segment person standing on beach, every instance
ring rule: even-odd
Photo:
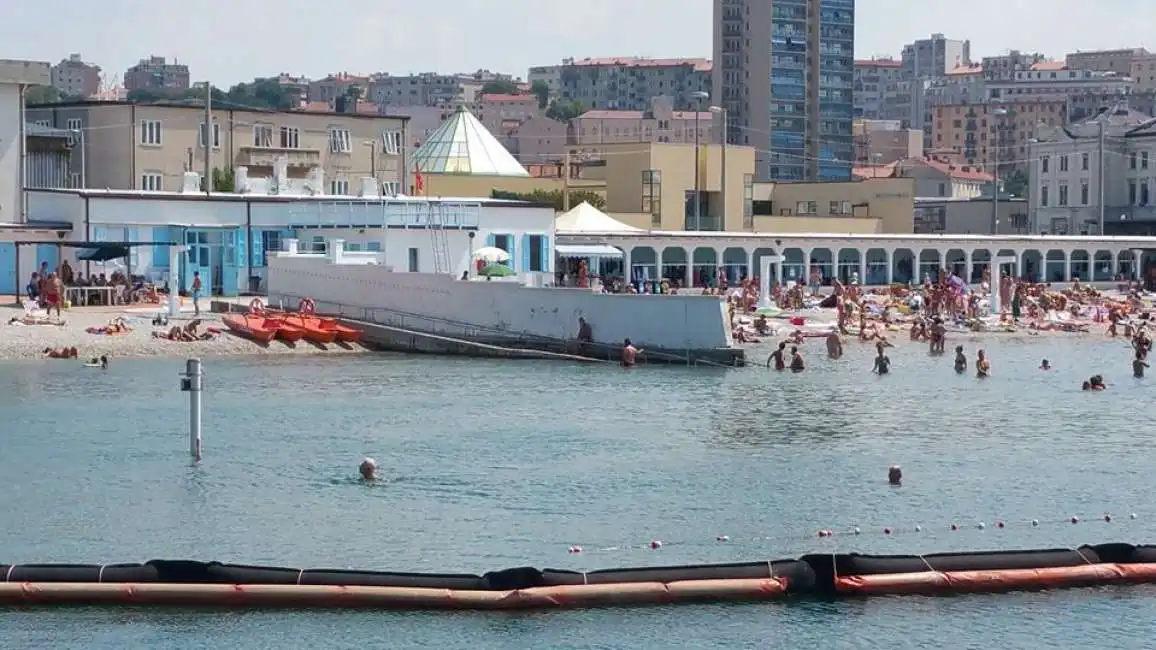
[[[784,360],[786,344],[785,342],[780,342],[778,347],[769,357],[767,361],[767,367],[770,368],[773,361],[775,370],[780,371],[785,370],[786,364]]]
[[[61,309],[63,298],[63,284],[56,273],[50,273],[45,286],[45,298],[47,313],[50,317],[54,306],[55,306],[58,318],[62,318]]]
[[[192,289],[192,297],[194,309],[194,315],[199,317],[200,311],[199,304],[202,288],[202,282],[200,276],[199,271],[195,271],[193,276]]]

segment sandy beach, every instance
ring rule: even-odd
[[[302,341],[292,345],[278,340],[266,345],[233,335],[221,322],[221,315],[201,311],[202,329],[218,328],[222,331],[210,341],[180,342],[154,337],[153,331],[166,332],[168,328],[152,325],[152,318],[163,310],[160,306],[117,308],[88,307],[65,310],[60,324],[32,325],[10,322],[26,315],[24,308],[7,305],[0,308],[0,360],[14,360],[44,358],[44,348],[77,347],[78,359],[85,360],[104,355],[114,358],[164,357],[173,358],[253,355],[320,354],[340,354],[363,353],[370,351],[360,345],[334,344],[321,346]],[[128,334],[112,335],[88,333],[87,328],[105,326],[118,317],[123,318],[132,330]],[[191,311],[182,311],[180,318],[171,320],[169,326],[184,325],[194,318]],[[32,314],[38,317],[45,316],[43,310],[32,310]]]

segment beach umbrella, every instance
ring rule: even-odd
[[[502,249],[494,247],[483,247],[473,252],[472,259],[477,260],[481,260],[491,264],[505,262],[509,260],[510,256],[508,252]]]
[[[498,264],[493,264],[488,266],[483,267],[478,273],[479,276],[492,278],[493,277],[507,277],[516,275],[515,271],[504,265]]]

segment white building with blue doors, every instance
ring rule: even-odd
[[[171,243],[182,245],[180,277],[183,289],[189,289],[195,271],[216,296],[265,291],[268,253],[281,251],[283,239],[298,239],[307,250],[312,244],[321,249],[329,239],[344,239],[346,250],[381,251],[384,264],[399,272],[444,273],[458,275],[470,267],[471,251],[486,245],[502,248],[510,253],[509,266],[530,283],[544,282],[553,273],[553,207],[504,200],[465,198],[291,196],[279,195],[182,193],[78,189],[28,190],[29,213],[33,218],[71,225],[67,241]],[[131,273],[158,283],[167,283],[170,272],[168,247],[131,247],[128,263]],[[102,272],[101,267],[90,263],[88,272]],[[73,253],[65,248],[66,259]]]

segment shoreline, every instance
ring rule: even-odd
[[[360,344],[330,344],[324,346],[303,341],[293,344],[277,341],[264,344],[234,335],[221,321],[222,315],[203,310],[197,318],[202,321],[201,332],[211,327],[220,331],[210,340],[183,342],[154,337],[153,332],[166,332],[172,326],[185,324],[194,319],[193,311],[184,311],[167,326],[152,325],[153,317],[162,312],[164,307],[92,308],[76,308],[64,311],[62,324],[37,325],[11,324],[12,319],[25,317],[26,311],[21,307],[5,306],[0,308],[0,361],[69,361],[44,356],[45,348],[77,348],[77,360],[85,361],[105,355],[111,358],[159,358],[174,359],[194,357],[252,357],[300,355],[364,354],[376,351]],[[131,331],[118,335],[96,334],[85,331],[91,327],[102,327],[120,317],[128,323]],[[33,316],[44,317],[43,310],[33,310]]]

